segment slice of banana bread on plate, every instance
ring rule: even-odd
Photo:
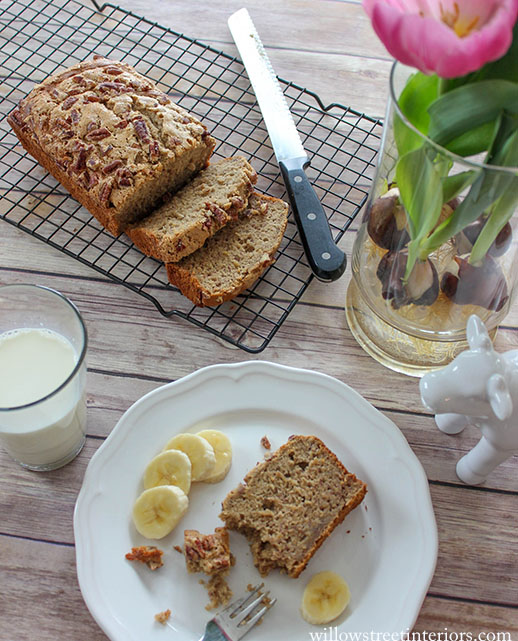
[[[51,75],[33,89],[8,116],[8,121],[24,148],[114,235],[119,235],[127,225],[153,210],[164,193],[178,189],[206,165],[215,145],[215,141],[201,122],[175,103],[152,82],[127,64],[99,56]]]
[[[274,256],[281,242],[287,223],[288,205],[279,199],[255,193],[249,199],[248,206],[235,221],[229,223],[216,234],[207,240],[203,247],[176,263],[170,263],[166,265],[169,281],[197,306],[214,306],[233,298],[253,284],[270,264],[274,263]]]
[[[166,262],[174,262],[200,248],[206,240],[234,218],[246,207],[253,185],[257,180],[257,173],[242,155],[214,161],[178,192],[166,198],[161,206],[140,222],[130,226],[126,232],[138,248],[145,254]]]
[[[292,437],[269,458],[252,469],[245,477],[243,483],[229,493],[223,502],[220,516],[228,529],[240,531],[249,541],[255,564],[261,575],[266,576],[272,569],[277,568],[294,578],[298,577],[317,550],[347,514],[361,503],[367,491],[367,486],[346,468],[318,437],[297,435]]]

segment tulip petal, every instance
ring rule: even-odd
[[[453,29],[440,19],[444,12],[453,9],[453,1],[425,0],[364,0],[363,5],[371,20],[373,28],[391,55],[402,63],[416,68],[425,73],[435,73],[444,78],[458,77],[477,70],[487,63],[501,58],[510,47],[512,40],[512,30],[518,14],[518,0],[470,0],[469,5],[461,0],[456,2],[468,22],[478,16],[480,23],[462,38]]]

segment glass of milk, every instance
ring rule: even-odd
[[[85,442],[86,422],[86,400],[85,396],[87,332],[78,309],[65,297],[56,291],[37,285],[21,284],[0,286],[0,442],[13,459],[28,469],[40,471],[52,470],[67,464],[79,453]]]

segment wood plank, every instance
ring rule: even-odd
[[[326,372],[350,384],[375,404],[382,402],[395,409],[414,411],[420,405],[416,380],[400,375],[389,375],[382,389],[375,371],[385,378],[387,371],[358,349],[355,341],[348,330],[343,309],[297,305],[277,334],[269,347],[258,355],[248,355],[182,319],[166,319],[157,314],[155,308],[137,295],[115,284],[103,282],[62,278],[41,273],[36,280],[41,284],[56,288],[74,301],[83,315],[90,333],[88,364],[92,369],[117,371],[123,374],[173,379],[186,374],[200,367],[218,362],[238,362],[244,360],[268,360]],[[27,282],[27,273],[9,272],[9,283]],[[110,363],[106,362],[106,354],[110,354]]]
[[[108,639],[92,618],[83,602],[77,581],[73,546],[49,545],[44,543],[0,536],[0,573],[9,586],[9,590],[4,591],[0,609],[2,616],[2,639],[13,640],[37,639],[41,641],[52,641],[69,638],[103,641]],[[499,606],[458,601],[428,596],[425,600],[419,617],[414,628],[415,632],[453,632],[476,635],[485,632],[504,632],[515,635],[518,631],[518,619],[516,611]],[[501,641],[511,641],[508,637]]]
[[[0,283],[37,281],[63,291],[79,305],[90,331],[88,387],[89,438],[81,456],[63,469],[45,475],[24,471],[0,452],[0,571],[3,597],[0,601],[0,638],[7,640],[74,638],[107,641],[83,604],[75,573],[72,522],[74,504],[88,461],[132,402],[159,385],[216,362],[236,363],[245,360],[268,360],[328,373],[351,385],[398,425],[427,472],[439,529],[440,547],[436,573],[414,630],[421,632],[506,632],[518,635],[518,580],[516,562],[518,550],[513,519],[518,507],[518,456],[499,467],[483,488],[465,488],[455,476],[455,463],[479,438],[474,428],[454,437],[442,434],[421,404],[417,381],[388,371],[362,352],[348,330],[343,309],[350,268],[342,279],[329,285],[314,280],[266,351],[252,356],[179,319],[164,319],[147,300],[10,226],[2,223]],[[319,93],[325,102],[339,102],[381,117],[384,113],[390,58],[374,34],[358,0],[293,0],[279,4],[276,0],[252,0],[247,4],[278,75]],[[190,1],[170,0],[154,4],[151,18],[236,56],[226,22],[227,15],[242,6],[241,0]],[[514,304],[496,341],[499,350],[518,348],[518,303]],[[143,0],[117,0],[122,7],[150,16],[149,4]],[[350,257],[354,237],[355,223],[341,241]]]
[[[74,548],[70,546],[54,545],[3,536],[0,535],[0,574],[2,578],[2,597],[0,601],[1,639],[7,641],[27,641],[32,638],[41,641],[55,641],[59,639],[71,639],[95,641],[104,641],[108,639],[97,625],[89,613],[83,601],[77,581]]]
[[[268,50],[306,50],[311,42],[311,50],[323,54],[347,52],[352,55],[389,60],[389,55],[375,34],[363,9],[359,3],[301,0],[291,3],[280,3],[275,0],[265,0],[265,2],[248,2],[247,7],[263,43]],[[165,3],[157,3],[153,18],[157,23],[196,39],[214,44],[227,44],[233,41],[227,25],[228,17],[243,6],[242,0],[228,0],[212,8],[210,31],[205,20],[200,20],[200,13],[192,8],[206,6],[198,0],[188,3],[179,3],[172,9]],[[140,16],[149,16],[148,5],[144,0],[122,0],[116,3],[120,8],[129,9]],[[286,25],[297,24],[297,29],[287,29]]]
[[[78,261],[60,252],[54,248],[9,224],[0,221],[3,239],[2,248],[2,264],[0,268],[0,282],[8,278],[7,274],[2,275],[3,270],[26,270],[30,272],[46,271],[52,273],[96,280],[106,278],[93,269],[89,268]],[[353,244],[356,236],[356,224],[344,236],[340,244],[348,257],[348,264],[345,274],[338,280],[331,283],[323,283],[314,279],[303,296],[302,301],[309,304],[328,306],[335,308],[339,308],[345,305],[345,295],[351,276],[351,265]],[[518,300],[515,300],[502,326],[503,330],[498,336],[496,346],[499,351],[518,348],[518,336],[507,331],[514,327],[518,327]],[[137,297],[142,306],[147,304],[146,300]],[[23,252],[23,264],[20,263],[20,252]],[[26,278],[33,278],[28,273]]]
[[[158,381],[89,372],[87,384],[88,422],[88,434],[92,436],[81,454],[71,465],[50,474],[42,475],[24,470],[15,464],[3,452],[0,462],[3,493],[1,514],[5,514],[2,531],[22,535],[27,511],[32,521],[30,530],[37,538],[72,542],[71,518],[76,495],[80,488],[87,463],[93,453],[115,426],[119,418],[132,403],[167,380]],[[478,440],[478,433],[472,428],[453,438],[440,432],[427,415],[409,414],[385,410],[386,415],[398,425],[421,461],[431,481],[460,485],[463,489],[455,474],[455,463]],[[517,480],[518,458],[516,457],[498,467],[484,487],[518,492]],[[47,519],[49,513],[67,514],[69,518],[60,520],[55,524]],[[54,499],[52,490],[59,489]],[[33,488],[35,480],[38,484]]]
[[[440,545],[436,572],[431,587],[431,593],[436,595],[518,607],[518,580],[516,562],[518,555],[518,541],[515,536],[514,515],[518,509],[518,493],[505,493],[471,488],[432,484],[431,493],[438,525]],[[1,533],[21,538],[27,531],[33,539],[73,544],[72,516],[77,493],[81,485],[86,465],[102,440],[89,438],[83,452],[69,465],[52,473],[40,474],[29,472],[13,464],[2,451],[0,455],[2,490],[0,498],[0,512],[2,516]],[[59,514],[59,519],[50,517]]]
[[[487,605],[479,603],[466,603],[428,596],[425,600],[421,611],[413,631],[423,634],[421,638],[425,639],[424,632],[432,632],[450,634],[451,640],[455,638],[453,634],[463,634],[466,641],[469,634],[475,640],[479,634],[481,640],[492,637],[487,633],[503,633],[499,641],[510,641],[518,635],[518,611],[512,610],[498,606]]]
[[[319,1],[317,6],[314,0],[304,0],[281,9],[275,0],[267,0],[268,8],[258,4],[256,9],[248,5],[276,72],[280,77],[317,93],[325,104],[337,102],[376,117],[383,116],[388,95],[388,78],[392,61],[374,33],[362,8],[355,4]],[[150,22],[168,27],[235,57],[238,54],[227,26],[227,17],[243,5],[239,0],[233,0],[213,9],[215,16],[208,36],[205,20],[200,20],[198,11],[192,11],[192,3],[182,4],[172,12],[167,3],[156,3],[157,13]],[[69,47],[72,56],[82,58],[88,57],[100,46],[96,37],[89,41],[78,38],[79,49],[74,45]],[[144,17],[149,15],[148,6],[144,0],[125,0],[118,5]],[[112,33],[124,32],[124,25],[117,25],[124,17],[122,13],[107,8],[104,15],[113,16]],[[125,42],[114,41],[119,51],[134,50],[139,38]],[[295,30],[284,28],[295,21],[301,26]],[[145,60],[145,51],[135,59]],[[95,22],[103,23],[102,16]],[[18,52],[17,60],[23,55]],[[27,74],[32,69],[28,65]]]
[[[515,515],[518,509],[518,495],[494,493],[477,489],[431,485],[431,492],[439,533],[439,553],[436,571],[430,587],[430,594],[518,607],[518,540],[515,534]]]
[[[218,362],[238,362],[244,360],[267,360],[325,372],[349,384],[372,403],[385,409],[414,412],[422,411],[417,380],[403,375],[390,372],[359,349],[347,326],[344,312],[341,307],[333,307],[298,304],[267,348],[257,355],[249,355],[214,336],[182,319],[166,318],[159,315],[151,304],[117,284],[98,280],[74,279],[41,273],[35,281],[59,290],[76,303],[83,314],[90,333],[88,358],[89,368],[102,371],[118,371],[124,374],[172,380],[189,373],[198,368]],[[0,273],[5,282],[15,283],[28,282],[34,278],[23,272],[5,272]],[[499,340],[506,342],[505,349],[516,346],[517,335],[513,329],[502,329]],[[106,354],[110,354],[110,361],[106,362]]]
[[[436,426],[433,418],[422,414],[402,413],[391,410],[386,410],[382,412],[397,425],[404,435],[423,466],[429,480],[435,483],[446,483],[466,487],[459,481],[455,471],[457,461],[465,454],[474,447],[480,437],[479,431],[473,427],[467,427],[461,434],[453,436],[442,433]],[[497,489],[512,492],[518,492],[518,457],[514,456],[498,467],[489,477],[485,484],[479,487],[486,489]]]

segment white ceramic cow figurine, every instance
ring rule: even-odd
[[[456,471],[459,478],[467,484],[479,484],[484,482],[489,474],[501,463],[518,452],[518,350],[512,350],[502,354],[495,351],[484,324],[477,315],[472,315],[467,322],[467,337],[469,349],[459,354],[450,364],[439,370],[426,374],[420,381],[421,398],[425,406],[436,414],[435,419],[440,430],[448,434],[459,434],[469,423],[475,426],[482,432],[482,438],[472,450],[458,461]]]

